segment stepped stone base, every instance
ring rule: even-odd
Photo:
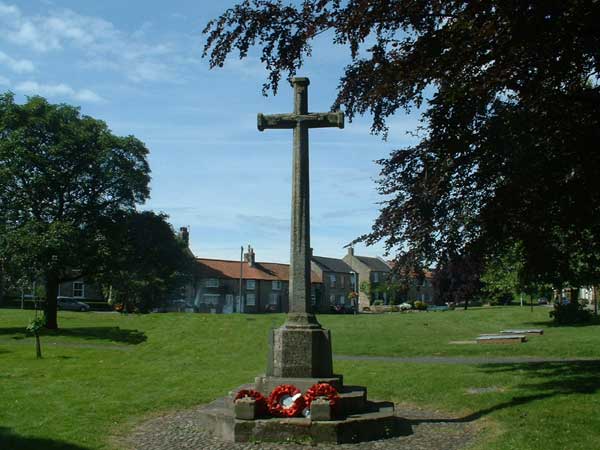
[[[243,420],[235,419],[233,410],[230,406],[230,402],[225,398],[221,398],[203,408],[198,412],[202,424],[211,430],[212,434],[223,441],[236,442],[295,442],[308,444],[325,443],[352,443],[376,440],[411,434],[410,423],[394,415],[394,404],[387,402],[366,402],[362,412],[348,415],[342,419],[327,421],[312,421],[307,418],[264,418],[253,420]]]
[[[254,390],[255,389],[262,393],[267,398],[274,388],[283,384],[291,384],[295,386],[303,392],[307,390],[316,383],[329,383],[339,391],[343,388],[343,377],[340,375],[336,375],[332,377],[300,378],[262,376],[256,377]]]

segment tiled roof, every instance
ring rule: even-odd
[[[347,273],[352,272],[352,268],[341,259],[325,257],[317,256],[313,256],[312,260],[320,266],[323,270],[328,271],[334,272]]]
[[[390,268],[385,262],[377,258],[372,257],[356,256],[359,261],[368,266],[371,270],[385,272],[389,272]]]
[[[223,260],[203,258],[195,258],[198,264],[199,276],[203,278],[219,278],[240,279],[240,261]],[[289,281],[289,265],[285,264],[264,262],[256,262],[251,268],[247,262],[242,262],[242,278],[256,280],[272,280]],[[318,274],[311,272],[311,283],[321,283],[322,281]]]
[[[432,279],[433,277],[433,272],[429,270],[425,269],[424,268],[423,273],[424,277],[427,279]],[[388,260],[387,263],[393,270],[396,262],[393,260]],[[413,271],[409,274],[414,277],[416,276],[416,272],[414,271]]]

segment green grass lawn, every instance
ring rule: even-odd
[[[111,449],[111,435],[125,432],[149,415],[208,402],[265,371],[268,329],[283,323],[284,315],[223,315],[177,314],[128,315],[60,312],[58,333],[41,337],[44,359],[36,361],[33,340],[22,332],[33,312],[0,309],[0,449]],[[456,365],[336,361],[335,368],[348,383],[368,385],[370,396],[444,411],[468,421],[482,418],[484,430],[476,449],[507,450],[597,449],[600,438],[600,366],[599,362],[483,365]],[[348,355],[427,356],[513,356],[595,357],[600,349],[600,326],[550,328],[547,307],[525,308],[513,307],[427,313],[347,316],[320,316],[321,323],[332,330],[334,353]],[[477,334],[521,327],[545,327],[546,335],[532,337],[526,344],[505,346],[449,345],[449,341],[473,339]],[[497,392],[469,395],[468,388],[497,387]]]

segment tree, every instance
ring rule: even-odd
[[[149,196],[149,168],[146,158],[148,151],[144,144],[132,136],[118,137],[112,134],[104,122],[80,114],[79,109],[65,104],[55,105],[40,97],[32,97],[23,105],[16,104],[11,93],[0,95],[0,252],[12,270],[34,275],[44,280],[46,293],[45,310],[46,327],[57,329],[57,297],[59,283],[95,272],[108,242],[113,223]]]
[[[352,59],[340,81],[337,99],[332,108],[344,107],[349,118],[368,112],[373,115],[372,131],[387,135],[386,119],[398,112],[423,106],[422,127],[418,130],[419,144],[394,151],[381,163],[380,191],[386,199],[371,232],[361,238],[368,244],[383,240],[389,252],[396,252],[397,267],[425,267],[447,263],[448,255],[464,255],[468,247],[495,257],[515,242],[523,242],[523,275],[526,282],[589,284],[600,277],[600,157],[596,148],[600,138],[600,59],[599,44],[600,3],[582,0],[564,2],[492,1],[334,0],[306,0],[296,7],[274,0],[246,0],[209,22],[204,30],[208,37],[204,50],[212,68],[223,65],[228,55],[236,50],[243,59],[254,44],[262,48],[262,60],[270,74],[263,90],[276,92],[282,75],[293,76],[311,52],[311,40],[327,32],[336,44],[348,46]]]
[[[517,244],[505,254],[492,258],[486,258],[485,265],[481,278],[482,285],[482,291],[492,303],[499,304],[507,301],[511,301],[518,295],[526,290],[522,280],[523,261],[521,245]]]
[[[480,277],[483,270],[483,264],[481,256],[477,252],[471,251],[465,251],[464,253],[449,255],[441,261],[433,274],[432,284],[434,289],[434,296],[436,304],[456,303],[454,304],[463,303],[466,310],[470,301],[479,295],[481,287]]]
[[[135,212],[129,214],[116,224],[119,229],[112,234],[113,238],[110,243],[111,249],[104,259],[104,265],[99,268],[97,280],[104,286],[113,303],[122,305],[126,311],[147,311],[163,303],[176,287],[188,280],[193,271],[194,257],[187,247],[187,243],[178,238],[171,227],[166,221],[167,215],[146,211],[141,213]]]

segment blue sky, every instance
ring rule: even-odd
[[[280,113],[292,110],[292,90],[284,81],[277,96],[263,97],[260,90],[267,74],[253,52],[245,61],[234,58],[222,69],[208,70],[208,61],[201,59],[204,24],[237,2],[193,0],[158,1],[0,0],[0,91],[12,90],[22,102],[26,96],[40,94],[51,101],[80,105],[83,113],[106,121],[116,135],[135,135],[149,147],[152,173],[151,198],[142,208],[165,212],[175,228],[190,226],[192,249],[197,256],[236,259],[241,245],[252,244],[259,261],[289,262],[289,245],[291,154],[292,134],[290,130],[270,130],[260,133],[256,128],[256,113]],[[416,127],[419,119],[414,115],[399,115],[390,120],[390,135],[387,143],[369,133],[370,117],[358,118],[344,129],[323,129],[310,131],[311,185],[311,237],[315,254],[334,257],[344,256],[346,243],[369,230],[379,211],[375,180],[379,170],[374,161],[413,141],[406,133]],[[334,99],[339,77],[349,59],[347,48],[332,46],[325,35],[314,44],[313,55],[298,75],[310,77],[309,104],[310,111],[328,111]],[[383,255],[383,246],[358,246],[356,253],[373,256]]]

